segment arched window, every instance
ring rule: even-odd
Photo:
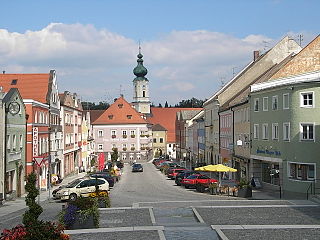
[[[145,97],[145,91],[143,91],[143,97]]]

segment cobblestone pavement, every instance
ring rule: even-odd
[[[128,231],[126,232],[110,232],[104,233],[106,232],[100,233],[96,233],[76,234],[72,234],[71,236],[71,240],[95,240],[99,239],[118,240],[124,239],[129,240],[151,240],[149,239],[156,240],[161,240],[157,231]]]
[[[293,240],[319,240],[320,233],[320,229],[271,229],[265,230],[267,229],[242,230],[236,229],[238,230],[223,230],[223,232],[229,240],[242,240],[257,239],[264,240],[262,239],[282,240],[286,239]]]
[[[151,226],[153,225],[151,220],[150,213],[148,208],[139,208],[135,209],[110,209],[100,210],[100,227],[105,228],[119,227],[136,226]]]
[[[196,209],[204,221],[206,223],[210,225],[265,225],[279,225],[316,224],[320,224],[320,206],[314,207],[254,207],[215,208],[196,208]]]

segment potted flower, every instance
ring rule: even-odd
[[[135,149],[135,147],[131,147],[131,151],[134,151]]]
[[[238,196],[239,197],[247,198],[252,197],[252,188],[250,184],[250,182],[245,179],[242,178],[239,183]]]
[[[144,150],[145,150],[145,147],[142,147],[139,149]]]
[[[127,151],[127,147],[126,149],[124,146],[123,151]]]
[[[127,135],[123,135],[123,138],[127,138]]]
[[[41,206],[37,204],[36,199],[39,194],[39,191],[36,187],[36,182],[37,178],[35,173],[30,173],[26,178],[26,182],[25,189],[28,193],[25,200],[28,208],[23,215],[23,224],[24,225],[20,224],[15,227],[11,229],[5,229],[2,231],[0,239],[9,240],[29,240],[33,239],[64,240],[69,240],[69,235],[63,233],[64,229],[63,225],[52,222],[45,222],[41,220],[38,220],[39,215],[41,214],[43,210]]]
[[[88,198],[80,197],[73,201],[68,203],[66,207],[61,210],[59,217],[59,221],[68,229],[78,229],[99,228],[99,214],[97,201],[93,198]]]
[[[135,138],[135,134],[134,136],[132,133],[131,138]]]
[[[143,134],[141,134],[140,137],[145,137],[145,135]]]
[[[116,135],[112,135],[112,138],[116,138]]]
[[[110,208],[110,206],[111,206],[109,197],[108,192],[102,191],[97,191],[92,193],[91,194],[90,192],[89,197],[93,198],[97,200],[98,207],[101,208]]]

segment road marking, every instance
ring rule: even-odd
[[[193,207],[192,208],[192,209],[196,217],[200,223],[205,223],[203,219],[196,209]]]
[[[156,224],[155,216],[154,215],[153,208],[151,207],[150,206],[149,211],[152,224]]]
[[[229,240],[226,236],[221,230],[222,229],[216,228],[218,229],[212,229],[215,230],[218,235],[219,239],[224,240]]]
[[[134,208],[138,208],[139,207],[139,203],[133,203],[132,206]]]
[[[207,199],[209,200],[189,200],[177,201],[175,200],[171,201],[167,201],[149,202],[139,202],[136,204],[141,204],[158,203],[176,203],[174,202],[180,203],[197,202],[224,202],[229,201],[246,202],[261,202],[259,201],[270,202],[276,201],[285,202],[289,202],[286,200],[260,200],[240,199],[232,199],[224,200],[226,199],[216,200],[211,200]]]
[[[165,227],[161,226],[133,226],[131,227],[127,227],[109,228],[105,228],[87,229],[69,230],[65,230],[64,233],[69,234],[76,234],[91,233],[95,233],[114,232],[122,232],[141,231],[163,231]]]
[[[230,206],[196,206],[196,208],[272,208],[291,208],[308,207],[319,207],[319,205],[234,205]]]
[[[166,240],[163,230],[158,230],[158,233],[160,240]]]
[[[231,230],[248,229],[246,230],[253,229],[320,229],[320,225],[211,225],[211,228],[215,230],[218,229],[223,229],[228,230],[233,229]]]

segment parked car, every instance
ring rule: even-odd
[[[67,186],[68,185],[62,185],[60,186],[54,190],[52,191],[52,195],[54,199],[60,199],[61,198],[61,194],[60,193],[58,194],[59,191]]]
[[[109,191],[109,184],[107,180],[100,178],[86,178],[82,179],[78,179],[74,181],[69,184],[64,188],[57,192],[61,197],[61,200],[70,200],[72,201],[76,199],[81,196],[84,197],[88,197],[90,193],[95,192],[96,190],[96,185],[97,185],[100,191]]]
[[[138,163],[134,163],[132,166],[132,172],[143,172],[143,168],[142,164]]]
[[[198,183],[203,184],[201,183],[206,184],[219,182],[217,180],[209,177],[205,175],[199,174],[194,174],[190,176],[181,180],[181,185],[184,186],[186,187],[184,188],[195,188]]]
[[[186,170],[185,168],[171,168],[169,169],[168,169],[167,173],[167,177],[171,179],[175,179],[176,175],[180,172],[182,172]]]
[[[109,185],[109,187],[113,187],[115,182],[115,178],[108,173],[106,172],[98,172],[88,175],[92,178],[102,178],[108,181]]]
[[[179,187],[181,184],[181,180],[190,176],[194,174],[198,174],[200,173],[196,171],[187,170],[180,172],[176,175],[175,182]]]

